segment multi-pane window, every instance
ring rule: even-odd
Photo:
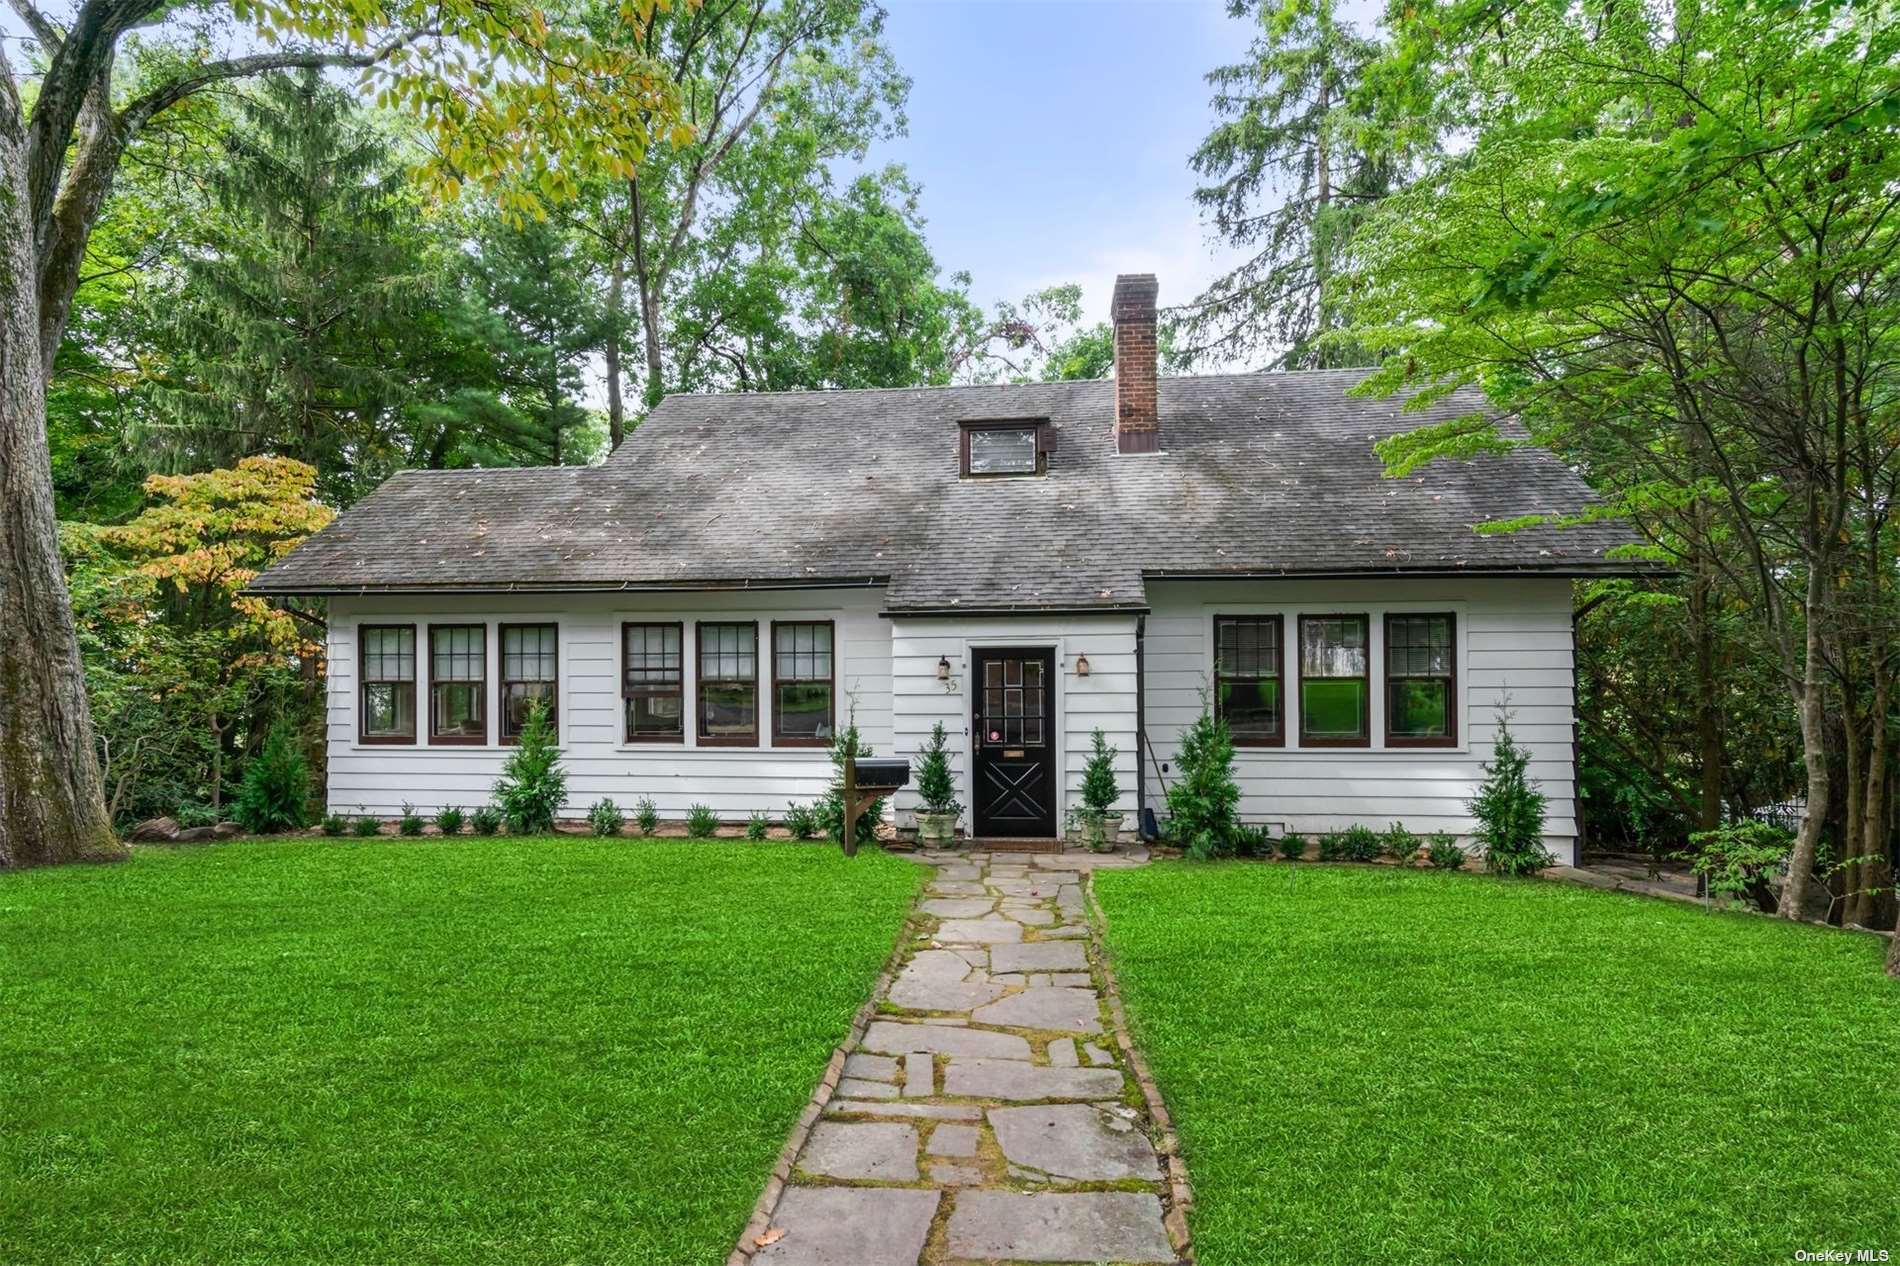
[[[1039,424],[1030,423],[1023,425],[998,426],[982,425],[965,426],[963,434],[965,475],[990,475],[1033,474],[1039,470]]]
[[[625,737],[628,742],[683,742],[683,627],[677,623],[628,624],[623,626],[623,694],[625,702]]]
[[[481,625],[430,626],[430,742],[477,744],[486,741],[486,627]]]
[[[548,723],[558,734],[558,630],[556,624],[503,624],[499,628],[501,668],[501,737],[503,742],[516,742],[526,726],[531,707],[538,702],[546,709]]]
[[[984,726],[988,743],[1009,746],[1038,746],[1044,743],[1044,692],[1046,688],[1041,660],[1005,658],[985,660],[984,665]]]
[[[1226,721],[1236,746],[1278,746],[1284,744],[1282,669],[1281,619],[1278,615],[1215,616],[1215,707],[1218,715]]]
[[[1369,744],[1369,668],[1368,621],[1365,615],[1325,615],[1300,617],[1301,715],[1301,743],[1314,746],[1365,746]]]
[[[773,742],[781,746],[822,745],[831,741],[834,722],[834,696],[833,625],[829,622],[776,623],[772,624],[774,700]]]
[[[1387,740],[1395,745],[1442,746],[1455,744],[1455,622],[1450,614],[1388,614],[1385,622],[1387,694]]]
[[[749,623],[699,623],[698,630],[698,739],[702,744],[752,746],[758,742],[757,624]]]
[[[387,626],[366,625],[360,627],[361,661],[360,736],[365,743],[414,743],[416,735],[416,632],[413,625]]]

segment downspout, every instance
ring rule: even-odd
[[[1145,727],[1145,615],[1138,613],[1135,637],[1136,715],[1137,818],[1136,829],[1138,839],[1146,840],[1146,803],[1143,753],[1147,746]]]

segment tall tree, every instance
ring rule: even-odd
[[[383,1],[291,0],[268,4],[174,6],[159,0],[81,0],[63,24],[28,0],[8,0],[36,42],[36,57],[16,66],[11,43],[0,61],[0,507],[0,825],[0,866],[121,856],[105,808],[72,613],[58,545],[46,423],[46,385],[71,309],[90,232],[129,142],[157,116],[210,86],[290,67],[355,67],[374,77],[383,104],[417,113],[432,137],[438,180],[447,188],[464,179],[494,181],[511,207],[526,213],[542,199],[571,196],[590,171],[633,172],[652,137],[678,132],[677,93],[644,51],[655,0],[634,0],[596,32],[583,32],[516,0]],[[268,51],[220,57],[204,51],[121,90],[114,81],[121,42],[134,29],[210,51],[234,18]]]
[[[1208,181],[1195,196],[1223,242],[1253,253],[1179,312],[1178,356],[1222,362],[1261,361],[1274,368],[1319,368],[1370,363],[1361,352],[1337,335],[1350,323],[1341,298],[1328,285],[1347,263],[1351,235],[1369,207],[1392,191],[1402,172],[1400,156],[1363,125],[1352,100],[1384,46],[1339,16],[1337,0],[1230,0],[1230,15],[1254,19],[1259,28],[1244,60],[1209,73],[1217,124],[1190,158],[1193,169]]]

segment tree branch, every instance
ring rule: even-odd
[[[284,52],[255,55],[208,63],[155,88],[127,104],[118,115],[128,130],[136,130],[153,116],[210,84],[284,69],[365,68],[379,64],[407,46],[440,33],[438,28],[417,28],[398,34],[376,47],[361,53]]]
[[[30,0],[8,0],[9,7],[20,17],[49,56],[56,54],[63,43],[64,35],[54,24],[36,9]]]

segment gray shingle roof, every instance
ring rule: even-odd
[[[1353,400],[1344,394],[1363,371],[1163,378],[1160,391],[1162,455],[1119,457],[1111,432],[1113,381],[862,391],[668,397],[602,467],[401,473],[254,581],[255,592],[285,594],[387,589],[592,588],[887,583],[890,609],[1141,607],[1144,575],[1323,575],[1468,572],[1616,573],[1632,570],[1605,553],[1631,537],[1611,523],[1480,536],[1473,524],[1534,513],[1572,513],[1589,500],[1583,481],[1549,454],[1533,448],[1467,462],[1437,461],[1406,480],[1385,480],[1370,445],[1379,437],[1482,407],[1471,392],[1403,415],[1396,400]],[[959,480],[958,422],[1015,417],[1050,419],[1060,436],[1044,478]]]

